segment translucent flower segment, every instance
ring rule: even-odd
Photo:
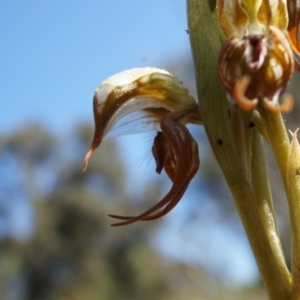
[[[166,214],[178,203],[198,169],[200,163],[197,143],[186,127],[186,123],[201,124],[198,105],[195,100],[176,78],[166,71],[154,68],[138,68],[119,73],[109,78],[102,83],[95,92],[93,104],[94,109],[95,131],[93,142],[85,158],[83,167],[84,171],[93,152],[105,138],[124,134],[142,132],[152,130],[158,130],[152,146],[152,153],[156,163],[156,172],[160,173],[164,169],[173,183],[172,187],[164,198],[149,210],[135,217],[129,217],[114,215],[109,216],[123,221],[112,226],[129,224],[139,220],[143,221],[156,219]]]

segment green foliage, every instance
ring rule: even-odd
[[[149,205],[148,200],[143,205],[124,192],[125,169],[118,157],[117,144],[108,141],[96,152],[92,163],[83,175],[80,163],[91,139],[92,127],[85,125],[78,126],[73,136],[62,140],[44,128],[36,125],[26,127],[0,139],[0,160],[8,167],[1,170],[1,177],[6,179],[1,183],[6,187],[2,192],[0,208],[4,213],[1,220],[8,223],[7,205],[17,203],[19,198],[31,205],[33,212],[35,226],[31,238],[16,239],[8,233],[0,242],[0,298],[6,300],[41,299],[46,300],[85,299],[89,300],[112,299],[217,299],[224,289],[206,276],[200,269],[177,263],[164,257],[151,246],[151,240],[161,221],[138,224],[121,228],[110,228],[107,214],[112,211],[121,211],[128,212],[133,203],[140,203],[136,206]],[[148,199],[155,199],[159,197],[160,186],[151,182],[142,194]],[[141,211],[145,207],[136,207]]]

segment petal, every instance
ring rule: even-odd
[[[217,7],[218,15],[220,26],[224,32],[226,36],[227,36],[233,32],[234,32],[240,36],[240,37],[243,36],[245,27],[246,27],[249,21],[247,15],[240,5],[239,0],[217,0]]]
[[[257,2],[261,3],[258,11],[257,12],[257,21],[266,28],[267,28],[272,25],[283,31],[287,29],[288,23],[288,16],[287,5],[286,0],[261,0]]]
[[[245,75],[238,80],[234,88],[233,93],[233,97],[236,102],[243,110],[248,111],[252,110],[257,106],[258,100],[259,99],[249,99],[245,96],[245,92],[248,87],[251,80],[251,78],[249,76]]]
[[[154,142],[152,148],[152,153],[156,163],[156,171],[159,175],[163,169],[166,162],[172,150],[169,144],[164,135],[161,131],[159,131],[154,139]]]
[[[249,0],[218,0],[217,3],[218,13],[220,25],[227,37],[230,33],[235,32],[240,38],[245,35],[257,35],[266,34],[270,25],[275,26],[282,30],[287,29],[288,20],[288,16],[286,0],[255,0],[257,1]]]
[[[289,18],[288,31],[287,35],[293,50],[299,57],[300,55],[300,5],[299,0],[289,0],[288,3],[288,12]]]
[[[186,105],[191,105],[196,103],[196,101],[175,77],[166,71],[155,68],[136,68],[119,73],[107,79],[98,87],[94,95],[93,103],[95,126],[95,132],[93,141],[84,161],[83,169],[85,170],[89,159],[93,152],[108,135],[112,133],[116,135],[141,132],[150,130],[157,129],[160,121],[167,113],[175,110]],[[198,124],[200,120],[190,119],[190,122]]]
[[[271,109],[276,106],[281,92],[283,92],[289,81],[294,69],[294,61],[293,54],[287,39],[282,31],[274,26],[269,26],[269,34],[267,37],[255,36],[249,36],[239,39],[234,32],[229,35],[223,46],[219,57],[218,66],[218,73],[220,81],[225,89],[237,102],[244,110],[251,110],[256,106],[258,97],[269,99],[266,103]],[[279,109],[283,112],[287,110],[284,108]]]
[[[172,209],[173,209],[180,200],[199,167],[200,162],[199,158],[198,147],[196,142],[186,127],[180,122],[188,115],[193,115],[199,108],[195,105],[190,105],[189,107],[183,108],[167,115],[161,122],[162,133],[158,134],[155,139],[154,146],[155,149],[154,154],[157,164],[157,168],[160,172],[163,166],[166,170],[170,167],[168,163],[172,163],[171,171],[169,175],[173,182],[171,189],[163,199],[147,211],[135,217],[127,216],[109,215],[111,217],[125,221],[111,225],[116,226],[126,225],[140,220],[144,221],[156,219],[166,214]],[[171,154],[170,162],[167,161]]]
[[[270,4],[272,15],[272,21],[270,25],[272,25],[278,28],[283,31],[287,29],[289,20],[287,4],[287,0],[281,0],[273,1],[275,0],[271,1],[270,0]]]
[[[170,179],[174,182],[175,176],[176,175],[177,159],[173,149],[165,136],[162,132],[158,132],[154,140],[154,143],[152,149],[152,153],[156,162],[156,171],[159,175],[164,168],[166,172]]]

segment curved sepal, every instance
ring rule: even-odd
[[[93,141],[84,161],[83,169],[85,170],[89,159],[94,151],[106,137],[114,137],[123,134],[127,134],[143,132],[151,130],[158,130],[160,121],[166,114],[186,105],[194,105],[196,101],[176,78],[166,71],[155,68],[136,68],[119,73],[105,80],[97,89],[94,95],[93,101],[93,105],[95,125],[95,132]],[[198,124],[200,119],[193,119],[191,118],[185,121]]]
[[[287,30],[287,35],[293,50],[298,56],[299,58],[300,54],[300,1],[298,0],[289,0],[287,6],[288,8],[289,22]],[[299,64],[296,68],[297,72],[300,69]]]
[[[275,0],[271,1],[267,0],[218,0],[217,3],[218,16],[220,25],[224,32],[227,36],[234,32],[241,38],[241,37],[249,35],[263,35],[267,33],[271,25],[283,30],[287,29],[288,21],[288,16],[286,0]]]
[[[156,170],[159,174],[163,168],[164,168],[173,182],[171,189],[163,199],[151,208],[143,213],[134,217],[130,216],[108,215],[111,217],[125,221],[114,224],[111,226],[118,226],[130,224],[137,221],[144,221],[153,220],[162,217],[175,207],[182,197],[192,179],[198,170],[200,162],[199,158],[198,147],[196,142],[186,127],[182,123],[186,117],[194,115],[198,110],[198,105],[191,105],[169,114],[161,120],[161,130],[155,138],[152,150],[157,166]]]

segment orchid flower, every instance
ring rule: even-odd
[[[255,108],[260,98],[262,99],[266,108],[272,111],[280,109],[283,113],[289,111],[292,106],[292,99],[289,95],[284,97],[282,106],[278,108],[278,101],[279,97],[284,90],[294,70],[294,61],[292,47],[299,55],[300,45],[298,41],[299,37],[299,12],[291,5],[296,1],[289,1],[289,12],[287,5],[286,0],[266,1],[268,0],[253,1],[249,0],[219,0],[217,4],[219,18],[221,27],[227,37],[220,54],[218,65],[220,81],[228,93],[237,103],[241,107],[245,110],[251,110]]]
[[[115,215],[110,216],[124,221],[113,225],[123,225],[132,223],[139,220],[153,220],[166,214],[178,203],[198,169],[200,163],[197,144],[185,125],[188,123],[201,124],[198,104],[195,100],[176,78],[166,71],[155,68],[137,68],[119,73],[105,80],[97,89],[94,96],[94,103],[95,135],[90,149],[84,161],[84,171],[86,168],[89,160],[94,150],[108,137],[114,137],[121,134],[141,132],[152,130],[158,131],[152,146],[152,153],[156,163],[156,172],[160,173],[164,169],[173,183],[172,187],[165,197],[157,204],[145,212],[135,217],[127,217]]]
[[[260,273],[270,299],[300,299],[300,151],[296,130],[290,140],[281,114],[292,110],[293,98],[283,93],[294,71],[300,69],[298,61],[300,50],[300,0],[187,0],[189,34],[195,69],[198,99],[198,103],[174,76],[166,71],[154,68],[141,68],[124,71],[109,78],[102,83],[95,92],[93,103],[95,126],[94,138],[84,161],[83,169],[85,170],[92,153],[106,138],[115,137],[121,134],[136,133],[151,130],[157,131],[152,148],[157,173],[166,172],[173,184],[166,196],[154,206],[138,216],[109,215],[120,220],[115,226],[156,219],[166,214],[178,203],[198,169],[200,163],[197,144],[186,127],[188,123],[203,125],[213,152],[219,164],[232,195],[258,265]],[[290,271],[286,263],[280,239],[269,181],[263,145],[263,138],[272,146],[286,193],[291,221],[292,243],[292,265]],[[282,95],[283,100],[281,106],[278,101]]]
[[[300,299],[300,207],[299,203],[300,195],[299,180],[300,152],[296,132],[292,136],[292,142],[289,137],[281,114],[292,109],[292,98],[283,94],[294,69],[300,70],[298,62],[300,45],[299,40],[300,1],[296,0],[217,0],[217,6],[213,0],[187,0],[188,8],[189,33],[194,62],[200,113],[211,147],[223,173],[234,200],[258,266],[263,281],[270,299]],[[269,182],[262,137],[270,144],[277,162],[288,202],[292,237],[292,256],[291,269],[287,266],[282,248]],[[284,95],[282,105],[278,103],[280,95]],[[223,140],[222,146],[218,145],[217,140]]]

